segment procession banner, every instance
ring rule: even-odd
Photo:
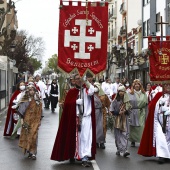
[[[153,81],[161,82],[164,81],[170,81],[170,42],[169,40],[165,41],[161,41],[159,36],[156,41],[152,41],[152,37],[149,37],[148,40],[148,48],[150,52],[149,60],[150,68],[150,80]]]
[[[58,67],[65,72],[69,73],[75,69],[77,69],[80,75],[83,76],[88,69],[95,74],[97,74],[102,71],[106,69],[107,53],[108,28],[108,2],[92,2],[84,3],[79,1],[75,2],[69,1],[65,6],[65,2],[60,1],[60,12],[59,27],[58,50]]]

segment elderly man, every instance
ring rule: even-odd
[[[71,163],[75,162],[75,159],[82,160],[82,165],[85,167],[90,167],[89,159],[94,159],[96,151],[96,135],[95,128],[96,130],[95,120],[94,97],[93,99],[94,90],[94,86],[87,81],[83,81],[77,73],[74,77],[75,81],[76,87],[70,89],[67,94],[65,100],[62,115],[60,122],[58,131],[54,145],[51,157],[52,160],[62,161],[70,159]]]

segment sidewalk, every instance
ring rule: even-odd
[[[0,111],[0,116],[6,114],[8,107],[6,107],[6,108]]]

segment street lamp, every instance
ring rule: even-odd
[[[121,70],[121,80],[123,77],[123,67],[125,64],[124,65],[125,62],[124,57],[125,49],[122,45],[120,48],[120,56]]]

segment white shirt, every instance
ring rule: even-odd
[[[41,99],[46,98],[45,93],[45,92],[47,89],[46,85],[45,84],[45,83],[40,80],[37,82],[35,82],[38,86],[40,90],[41,98],[43,98]]]
[[[111,91],[111,87],[109,83],[103,82],[102,84],[102,88],[105,94],[109,96],[110,96]]]
[[[118,90],[119,85],[121,85],[121,83],[115,83],[117,82],[113,83],[111,87],[111,91],[110,95],[112,96],[112,95],[117,93],[117,88]]]

